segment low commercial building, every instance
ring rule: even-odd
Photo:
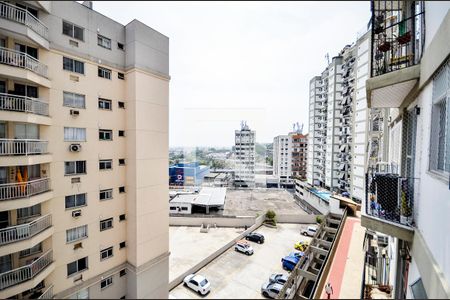
[[[197,191],[185,192],[181,192],[174,197],[169,201],[169,212],[172,214],[181,214],[204,213],[209,214],[211,210],[222,210],[224,207],[226,195],[226,188],[224,187],[217,188],[213,187],[204,187]]]
[[[169,184],[179,186],[198,186],[202,184],[204,176],[208,174],[210,169],[208,166],[200,165],[200,162],[192,162],[188,163],[179,163],[175,165],[169,167]]]

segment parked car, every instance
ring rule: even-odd
[[[252,255],[254,252],[253,248],[251,247],[247,241],[243,240],[239,241],[238,241],[235,246],[235,251],[241,252],[246,254],[247,255]]]
[[[298,251],[294,252],[291,252],[288,256],[294,257],[299,260],[300,260],[300,259],[304,254],[304,252]]]
[[[273,299],[277,298],[280,292],[283,287],[283,285],[278,283],[273,283],[269,281],[269,282],[264,283],[261,288],[261,292],[264,297],[272,298]],[[290,289],[287,289],[285,294],[284,297],[285,299],[290,292]]]
[[[299,258],[298,258],[291,256],[287,256],[281,259],[283,269],[288,271],[292,271],[295,267],[299,261]]]
[[[204,277],[201,275],[189,274],[191,275],[186,276],[183,281],[185,286],[186,286],[198,293],[202,295],[205,295],[210,292],[210,284],[208,280]]]
[[[301,232],[302,235],[307,236],[313,237],[316,234],[317,230],[317,226],[309,226],[305,229],[302,229]]]
[[[245,236],[245,239],[249,241],[258,242],[256,243],[260,244],[264,243],[265,237],[261,234],[253,232]]]
[[[309,245],[309,243],[308,242],[298,241],[298,242],[294,244],[294,248],[297,250],[301,251],[305,251],[306,249]]]
[[[273,283],[277,283],[283,285],[287,282],[288,278],[289,277],[285,274],[277,273],[279,274],[272,274],[269,278],[269,282]]]

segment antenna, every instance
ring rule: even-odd
[[[330,63],[329,58],[329,54],[328,52],[325,56],[325,57],[327,61],[328,66]]]

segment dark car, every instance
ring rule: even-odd
[[[265,243],[264,242],[264,236],[262,234],[256,233],[251,233],[245,236],[245,238],[246,240],[256,242],[259,244]]]

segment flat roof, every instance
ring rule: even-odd
[[[226,191],[226,187],[204,187],[197,193],[179,194],[170,201],[170,203],[187,203],[195,205],[206,206],[223,206],[225,202]]]
[[[327,202],[329,202],[331,197],[331,192],[323,190],[318,190],[315,188],[310,189],[311,194],[312,193],[323,200]]]

